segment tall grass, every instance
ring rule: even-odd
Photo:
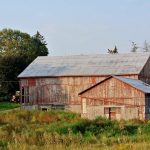
[[[0,114],[0,149],[7,149],[11,150],[20,149],[53,149],[87,149],[91,148],[98,149],[98,148],[105,149],[110,149],[110,146],[115,148],[118,147],[118,149],[131,149],[135,147],[137,148],[145,144],[144,148],[150,147],[150,125],[149,121],[145,122],[137,120],[131,120],[127,121],[123,120],[117,121],[115,120],[111,121],[105,118],[98,117],[94,120],[82,119],[79,114],[72,113],[63,111],[51,111],[47,112],[39,111],[32,111],[22,110],[20,111],[16,110],[14,111]]]

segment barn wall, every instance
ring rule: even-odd
[[[98,115],[96,116],[104,116],[104,108],[107,107],[121,107],[120,118],[116,118],[119,119],[126,119],[137,118],[144,119],[145,117],[145,94],[142,92],[136,89],[125,83],[114,78],[111,78],[103,82],[95,87],[94,87],[88,91],[84,92],[86,93],[81,94],[82,99],[86,99],[87,110],[87,114],[84,114],[84,116],[91,118],[95,117],[96,112],[95,112],[98,108],[100,112],[96,114]],[[141,105],[141,107],[136,107],[139,105]],[[125,106],[123,109],[122,106]]]
[[[146,96],[145,101],[145,117],[146,119],[150,119],[150,94],[146,94],[145,98]]]
[[[138,112],[138,108],[133,107],[129,107],[121,106],[113,105],[107,106],[109,105],[101,106],[96,106],[88,105],[87,108],[87,113],[82,113],[82,117],[85,118],[91,119],[95,119],[95,118],[100,116],[103,117],[109,118],[109,115],[104,113],[104,108],[111,107],[115,108],[115,107],[119,108],[118,107],[120,108],[120,113],[117,113],[115,119],[119,119],[117,120],[123,119],[127,120],[135,118],[140,119],[138,118],[143,119],[144,116],[141,113],[139,116]]]
[[[81,100],[77,93],[79,93],[84,90],[101,81],[107,78],[109,76],[101,76],[103,77],[96,76],[98,77],[68,77],[48,78],[35,78],[21,79],[21,87],[24,87],[26,90],[27,88],[29,89],[29,93],[28,94],[26,93],[24,99],[25,97],[25,103],[27,103],[31,105],[35,105],[39,104],[43,105],[47,105],[52,103],[69,105],[69,107],[67,107],[67,109],[72,110],[76,112],[81,112]],[[138,76],[136,75],[128,75],[124,77],[137,78]],[[29,96],[29,102],[26,100],[27,99],[27,95],[30,95]]]
[[[79,96],[78,97],[78,93],[87,88],[105,79],[107,77],[61,77],[57,78],[38,78],[32,79],[32,83],[33,82],[35,81],[35,84],[31,84],[31,79],[21,79],[21,87],[28,88],[29,88],[29,102],[31,105],[35,105],[40,104],[40,105],[57,104],[63,104],[67,105],[66,109],[71,110],[75,112],[81,112],[81,100]],[[30,80],[30,85],[29,83]]]
[[[125,102],[125,101],[130,103],[131,104],[135,104],[134,101],[128,101],[128,99],[133,98],[143,98],[144,96],[143,92],[139,91],[139,90],[134,88],[127,84],[119,80],[114,78],[111,78],[94,87],[88,91],[82,94],[82,97],[86,97],[99,98],[99,97],[106,98],[120,98],[124,100],[123,102]]]
[[[150,57],[147,62],[139,75],[138,79],[139,77],[139,80],[141,80],[149,84],[150,84]]]

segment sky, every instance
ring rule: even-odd
[[[131,42],[134,41],[137,45],[142,46],[145,40],[150,43],[150,0],[0,0],[0,31],[4,28],[10,28],[15,29],[34,35],[38,30],[45,38],[49,51],[49,55],[68,55],[91,54],[96,54],[107,53],[107,49],[113,49],[116,45],[118,49],[119,53],[125,53],[130,52],[131,48]]]

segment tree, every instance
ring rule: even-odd
[[[34,59],[38,56],[43,56],[48,55],[48,50],[46,46],[47,45],[45,41],[44,42],[44,38],[38,31],[34,36],[30,36],[29,34],[21,32],[17,30],[7,29],[2,29],[4,30],[0,31],[0,55],[4,56],[8,55],[12,56],[19,55],[23,55],[30,56],[27,58],[31,59],[30,61]]]
[[[116,46],[115,47],[113,50],[108,49],[108,53],[111,54],[117,54],[118,52],[118,50]]]
[[[38,32],[33,36],[30,36],[29,34],[21,32],[17,30],[7,29],[2,29],[4,30],[0,31],[0,95],[10,95],[14,93],[15,91],[19,89],[19,86],[17,76],[38,56],[44,56],[48,55],[48,50],[46,46],[47,45],[45,41],[43,36]]]
[[[114,54],[118,53],[118,50],[116,46],[115,47],[113,51]]]
[[[18,74],[22,72],[28,64],[29,62],[27,61],[27,57],[23,56],[24,55],[20,56],[19,55],[15,56],[5,56],[0,58],[0,86],[1,84],[0,89],[0,97],[4,98],[3,96],[7,97],[8,100],[8,96],[10,98],[12,94],[14,94],[16,90],[19,90],[19,83],[17,78]]]
[[[139,48],[135,42],[132,42],[132,45],[131,52],[137,52],[138,47]]]
[[[144,43],[144,47],[143,48],[144,52],[150,52],[150,46],[145,39]]]
[[[48,55],[48,50],[46,46],[47,44],[43,36],[37,31],[37,32],[32,38],[32,47],[33,45],[32,50],[29,51],[29,55],[33,57],[32,59],[36,58],[38,56],[44,56]]]

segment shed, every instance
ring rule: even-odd
[[[115,76],[110,76],[104,80],[85,90],[79,93],[80,98],[81,96],[82,106],[82,116],[88,118],[92,119],[98,116],[104,116],[111,119],[131,119],[135,118],[144,120],[145,119],[149,119],[150,117],[150,85],[145,83],[142,81],[135,79],[128,78]]]

